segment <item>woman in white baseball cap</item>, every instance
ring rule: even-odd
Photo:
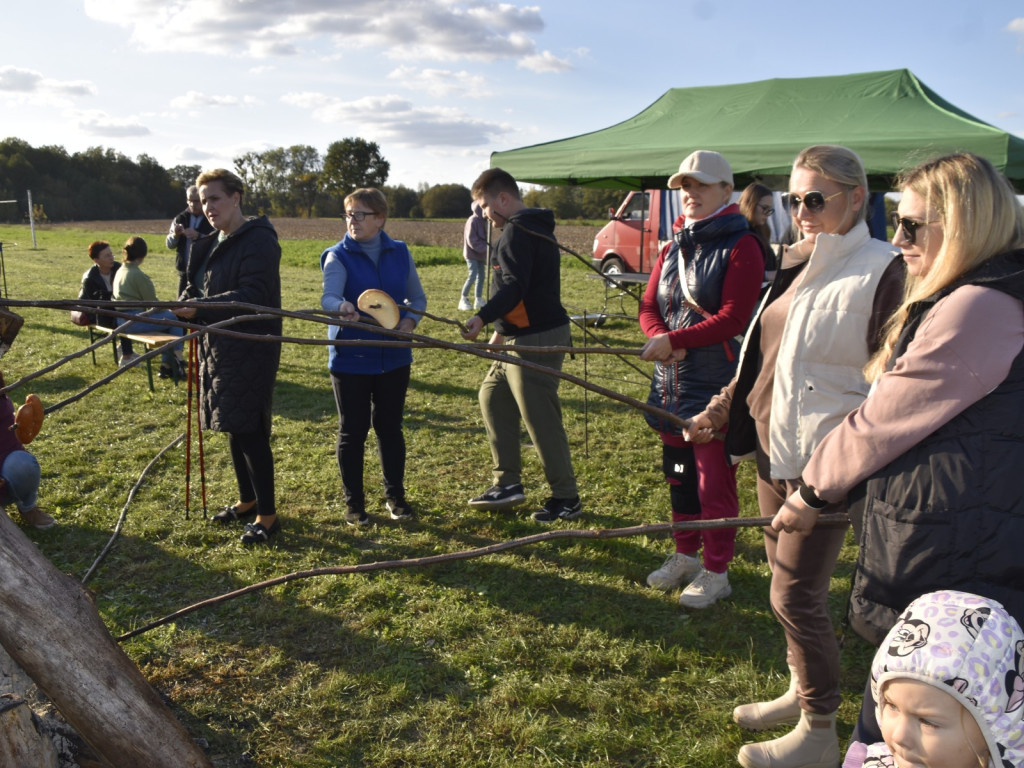
[[[701,411],[708,400],[732,379],[739,354],[739,340],[754,310],[764,274],[765,253],[736,204],[732,204],[733,174],[728,161],[718,152],[699,150],[686,157],[667,185],[681,190],[683,219],[681,228],[656,261],[638,313],[641,327],[649,339],[640,356],[656,363],[648,402],[685,419]],[[698,445],[688,442],[678,426],[649,415],[645,417],[661,438],[664,474],[669,485],[672,521],[731,518],[739,515],[734,465],[728,460],[721,440]],[[727,571],[734,552],[735,528],[708,531],[679,531],[674,534],[675,550],[646,580],[650,586],[668,591],[686,583],[678,602],[688,609],[706,608],[731,593]]]

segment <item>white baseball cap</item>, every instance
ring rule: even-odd
[[[698,150],[687,156],[680,165],[678,173],[671,176],[668,181],[668,188],[673,189],[680,188],[683,177],[689,176],[703,183],[708,184],[723,182],[734,187],[732,170],[727,160],[720,153],[707,150]]]

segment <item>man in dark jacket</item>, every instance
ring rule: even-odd
[[[473,341],[486,323],[495,322],[495,331],[490,343],[506,343],[511,353],[530,363],[561,370],[565,353],[514,353],[515,346],[536,347],[568,347],[571,341],[568,317],[560,301],[560,254],[554,238],[554,216],[551,210],[527,208],[522,201],[515,178],[497,167],[481,174],[472,187],[472,197],[492,224],[503,231],[495,248],[491,299],[468,320],[462,337]],[[542,508],[533,513],[533,520],[544,523],[577,518],[582,512],[568,442],[562,421],[557,377],[518,365],[495,361],[480,387],[479,398],[493,460],[493,487],[468,503],[474,507],[488,509],[512,507],[526,500],[521,480],[520,416],[540,457],[552,493]]]
[[[187,280],[187,266],[192,244],[197,238],[213,231],[213,227],[205,217],[203,213],[199,192],[197,187],[193,185],[187,189],[187,207],[172,220],[166,240],[166,246],[170,249],[176,249],[177,253],[175,265],[179,275],[178,297],[184,292]]]

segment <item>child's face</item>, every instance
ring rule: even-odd
[[[894,679],[885,685],[882,694],[880,727],[885,741],[896,760],[897,768],[985,768],[988,762],[984,738],[975,720],[956,699],[933,686],[916,680]]]

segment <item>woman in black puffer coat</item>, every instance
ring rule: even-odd
[[[280,341],[246,340],[210,333],[199,337],[199,394],[203,428],[227,433],[239,491],[239,500],[212,517],[223,525],[255,517],[242,534],[242,544],[266,543],[280,528],[275,507],[273,457],[270,445],[272,395],[280,358]],[[267,217],[245,218],[240,209],[245,187],[239,178],[223,168],[202,173],[197,180],[204,211],[216,231],[195,241],[190,255],[187,285],[183,296],[191,305],[175,310],[176,315],[210,325],[249,312],[241,309],[203,308],[204,303],[238,302],[280,309],[281,295],[279,267],[281,251],[276,232]],[[232,330],[279,337],[283,328],[280,317],[235,324]]]

